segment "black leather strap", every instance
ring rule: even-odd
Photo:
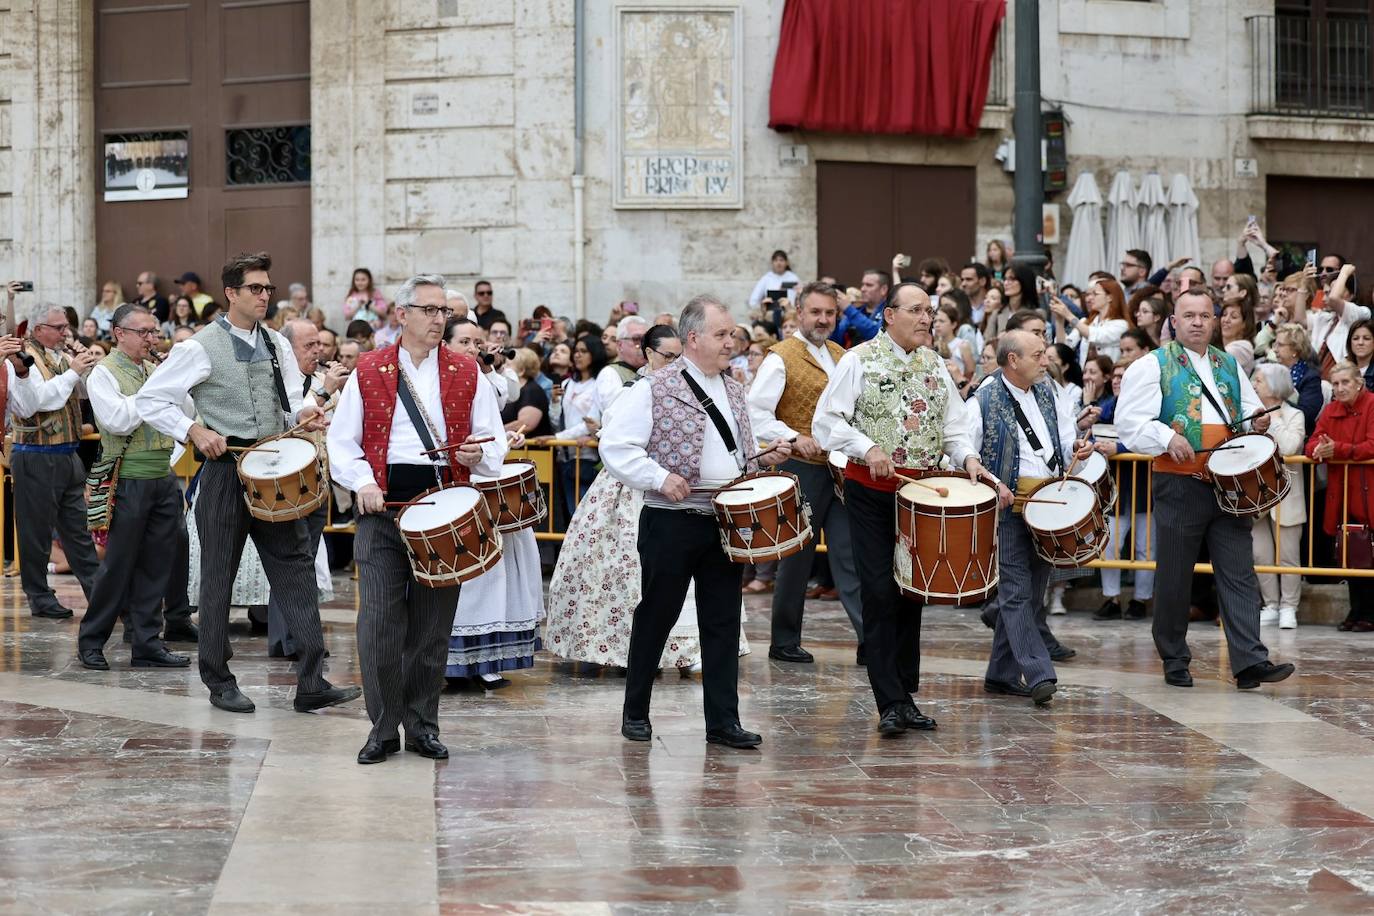
[[[273,367],[275,385],[281,409],[285,415],[288,426],[292,413],[290,403],[276,349],[271,339],[270,332],[265,326],[259,325],[259,330]]]
[[[1039,453],[1043,446],[1033,429],[1027,417],[1018,401],[1012,396],[1011,401],[1017,422],[1034,452]],[[1047,463],[1051,471],[1056,473],[1060,463],[1058,452],[1052,448]]]
[[[1207,400],[1219,416],[1223,418],[1224,424],[1233,431],[1238,430],[1243,421],[1230,418],[1228,413],[1218,402],[1205,382],[1190,364],[1190,368],[1199,382],[1200,389]]]
[[[687,371],[683,371],[682,376],[685,381],[705,410],[712,421],[729,452],[737,454],[738,448],[727,422],[719,409],[705,391],[691,376]]]

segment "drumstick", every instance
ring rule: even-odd
[[[388,508],[406,507],[413,506],[425,506],[436,505],[433,501],[416,502],[400,501],[386,501],[382,504]]]
[[[751,488],[747,487],[702,487],[690,488],[688,492],[695,493],[708,493],[712,494],[732,492],[751,492]]]
[[[528,424],[522,423],[514,430],[514,434],[518,436],[524,433]]]
[[[1015,497],[1015,500],[1024,504],[1042,504],[1069,505],[1067,501],[1025,497]]]
[[[258,452],[278,454],[280,450],[261,446],[226,446],[224,451],[236,453]]]
[[[465,442],[450,444],[423,451],[422,454],[437,454],[458,449],[466,445],[478,445],[488,443],[494,441],[494,437],[481,437],[483,438],[471,439]]]
[[[781,446],[775,445],[758,452],[746,459],[748,461],[753,461],[775,450]],[[786,441],[790,444],[796,442],[796,436]]]
[[[1262,409],[1247,417],[1242,418],[1241,420],[1230,424],[1231,428],[1237,429],[1246,422],[1254,421],[1260,417],[1278,410],[1284,405],[1281,403],[1268,408]]]
[[[944,487],[930,485],[925,483],[918,479],[899,473],[894,472],[894,476],[909,483],[913,484],[936,493],[943,498],[948,497],[949,493],[948,489]]]
[[[1226,450],[1244,449],[1245,445],[1222,445],[1209,448],[1196,449],[1193,454],[1202,454],[1210,452]]]

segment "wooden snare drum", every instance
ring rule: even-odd
[[[961,606],[983,602],[996,587],[999,579],[997,546],[998,492],[984,483],[974,483],[962,474],[935,474],[922,479],[928,486],[944,488],[949,494],[944,497],[925,487],[910,482],[898,489],[896,503],[897,542],[894,554],[894,577],[900,590],[925,602]]]
[[[485,497],[497,529],[502,532],[514,531],[535,526],[546,517],[546,504],[544,492],[538,481],[535,464],[516,460],[504,465],[498,476],[471,474],[471,482]]]
[[[244,496],[250,513],[254,518],[271,522],[291,521],[308,516],[322,505],[326,497],[324,462],[317,444],[312,440],[295,436],[263,440],[238,457],[236,468],[245,491]]]
[[[747,564],[781,559],[800,552],[811,539],[810,509],[801,496],[798,479],[790,473],[770,471],[748,474],[729,484],[728,491],[715,494],[711,502],[719,523],[723,551],[734,562]]]
[[[1114,508],[1118,498],[1118,489],[1115,476],[1107,458],[1097,451],[1093,451],[1078,467],[1073,476],[1082,479],[1093,487],[1099,498],[1103,514],[1109,516]]]
[[[828,467],[834,483],[835,494],[840,501],[844,501],[845,470],[848,462],[847,456],[838,451],[828,452]]]
[[[1107,517],[1095,488],[1091,483],[1076,477],[1046,480],[1032,490],[1024,507],[1023,518],[1036,551],[1045,561],[1058,568],[1078,568],[1100,556],[1108,541]]]
[[[1257,517],[1274,508],[1288,493],[1291,485],[1275,441],[1265,433],[1247,433],[1232,438],[1208,456],[1206,469],[1212,478],[1219,507],[1229,514],[1242,517]]]
[[[467,484],[427,490],[400,511],[396,521],[409,556],[413,575],[419,583],[432,587],[453,586],[473,578],[492,568],[502,557],[502,538],[494,523],[488,503],[481,491]]]

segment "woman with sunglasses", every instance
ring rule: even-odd
[[[627,665],[632,613],[641,598],[641,572],[637,545],[639,517],[644,494],[621,483],[610,474],[600,474],[582,500],[569,525],[549,589],[549,601],[543,648],[566,660],[623,668]],[[693,594],[689,591],[683,612],[672,630],[659,667],[676,667],[684,676],[700,662],[701,654]],[[683,347],[675,329],[657,324],[645,333],[642,348],[648,364],[639,370],[641,380],[679,359]],[[740,655],[749,651],[741,629]],[[617,409],[613,403],[607,414]]]

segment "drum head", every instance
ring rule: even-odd
[[[403,510],[397,520],[400,530],[413,532],[429,530],[454,521],[474,508],[482,496],[476,488],[465,486],[453,486],[422,496],[419,501],[430,505],[414,505]]]
[[[470,478],[473,483],[481,483],[504,482],[513,480],[533,470],[534,466],[531,462],[511,462],[503,465],[499,474],[494,476],[476,474],[472,474]]]
[[[1094,483],[1109,472],[1109,466],[1107,458],[1097,451],[1093,451],[1088,458],[1084,460],[1074,475],[1090,482]]]
[[[1208,471],[1215,475],[1232,476],[1256,469],[1274,457],[1276,450],[1276,442],[1267,436],[1259,435],[1243,435],[1227,442],[1224,449],[1210,453],[1207,463]]]
[[[244,453],[240,463],[240,471],[246,476],[256,478],[276,478],[302,470],[319,457],[314,443],[298,438],[285,438],[264,443],[260,449]]]
[[[760,476],[729,484],[731,492],[725,492],[714,495],[712,502],[724,506],[748,505],[760,500],[778,496],[795,489],[796,485],[792,477],[773,474]]]
[[[1031,494],[1031,501],[1026,504],[1024,510],[1024,520],[1026,526],[1043,531],[1058,531],[1071,527],[1089,516],[1097,505],[1098,501],[1096,492],[1092,486],[1082,480],[1070,478],[1065,480],[1043,485]]]
[[[832,451],[828,453],[828,462],[834,468],[842,472],[847,465],[848,461],[847,457],[842,453],[838,451]]]
[[[953,507],[974,507],[991,499],[996,500],[996,491],[984,483],[973,483],[967,477],[952,476],[931,478],[924,481],[925,487],[909,482],[900,488],[899,495],[911,503],[923,506],[944,508]],[[943,497],[929,487],[939,487],[945,489],[948,495]]]

